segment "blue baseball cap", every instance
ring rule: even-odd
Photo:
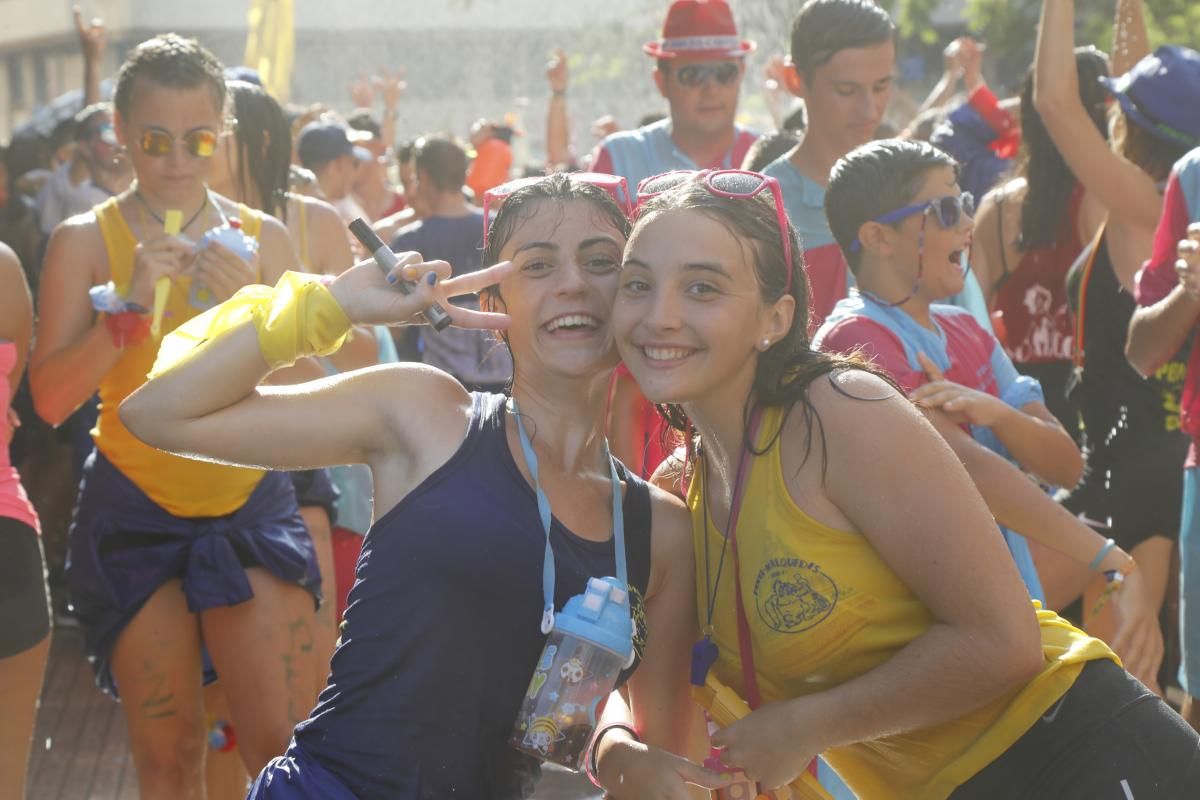
[[[297,153],[303,166],[310,169],[318,167],[345,155],[353,155],[360,161],[370,161],[373,157],[370,151],[355,145],[351,139],[351,133],[346,126],[333,122],[319,120],[308,124],[301,131],[297,146]]]
[[[1162,141],[1190,148],[1200,146],[1200,53],[1182,46],[1164,45],[1142,59],[1126,74],[1116,78],[1103,77],[1099,79],[1115,97],[1128,117],[1146,131]]]

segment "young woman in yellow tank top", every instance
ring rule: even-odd
[[[204,650],[222,676],[247,767],[254,773],[289,740],[291,728],[314,697],[311,620],[318,577],[312,548],[286,476],[183,459],[146,446],[129,434],[115,413],[121,400],[144,382],[162,335],[199,313],[192,285],[201,283],[220,302],[248,283],[273,282],[297,261],[284,225],[212,192],[205,184],[224,124],[225,88],[220,62],[193,41],[166,34],[138,45],[119,72],[114,102],[117,134],[128,151],[137,179],[132,189],[59,227],[51,238],[44,269],[37,345],[31,361],[31,385],[39,414],[57,425],[98,389],[103,405],[71,535],[68,577],[100,683],[123,698],[142,798],[202,796],[203,716],[197,671]],[[258,254],[251,263],[217,244],[196,248],[206,231],[240,217],[244,233],[258,239]],[[160,335],[152,333],[155,306],[163,305]],[[165,232],[175,221],[178,236]]]
[[[887,380],[865,365],[810,350],[807,334],[808,289],[799,242],[766,178],[749,173],[703,174],[644,182],[638,193],[646,201],[628,243],[612,326],[623,358],[648,398],[662,404],[674,426],[698,433],[689,469],[699,619],[704,632],[695,649],[692,680],[702,682],[706,673],[748,699],[755,711],[713,735],[723,761],[767,791],[796,781],[820,753],[861,799],[1178,797],[1200,769],[1197,741],[1159,699],[1127,675],[1106,645],[1031,603],[989,512],[958,460],[918,410]],[[615,733],[600,746],[601,773],[636,797],[680,772],[673,756],[650,751]],[[905,222],[916,249],[916,216]]]

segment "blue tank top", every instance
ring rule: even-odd
[[[534,491],[516,466],[505,436],[505,396],[475,393],[467,436],[455,454],[371,527],[365,538],[328,683],[311,715],[296,728],[292,747],[299,759],[313,758],[339,778],[360,800],[463,797],[475,800],[505,800],[529,796],[540,772],[536,761],[509,748],[507,741],[546,637],[540,632],[544,538]],[[636,623],[635,652],[640,660],[645,640],[643,603],[650,572],[650,505],[648,485],[622,468],[620,473],[627,486],[623,503],[628,567]],[[555,605],[560,610],[570,597],[583,591],[589,577],[615,575],[614,542],[593,542],[577,536],[554,519],[550,538],[556,562]]]

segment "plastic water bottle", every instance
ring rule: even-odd
[[[219,243],[249,263],[258,251],[259,241],[243,232],[241,219],[234,217],[226,220],[225,224],[217,226],[207,231],[201,238],[197,246],[198,252],[214,241]],[[208,287],[201,280],[193,279],[189,294],[189,304],[200,310],[207,310],[217,304],[216,298]]]
[[[570,599],[561,613],[557,615],[522,704],[510,741],[513,746],[540,759],[578,770],[596,725],[599,710],[614,688],[620,672],[633,661],[632,625],[628,590],[615,577],[591,578],[585,592]]]

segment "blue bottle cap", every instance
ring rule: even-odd
[[[555,618],[555,629],[593,643],[617,655],[628,663],[633,653],[632,632],[629,592],[615,577],[590,578],[585,592],[569,599],[564,608]]]

